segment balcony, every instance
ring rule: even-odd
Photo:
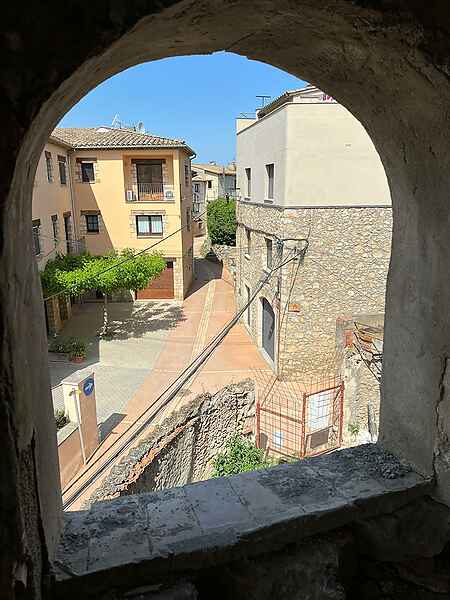
[[[147,183],[139,182],[136,184],[132,184],[131,189],[126,189],[126,202],[174,202],[174,187],[175,186],[161,183]]]

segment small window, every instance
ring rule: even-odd
[[[60,181],[61,185],[66,185],[67,183],[67,176],[66,161],[66,157],[64,156],[58,155],[58,161],[59,173]]]
[[[247,255],[250,255],[251,253],[251,233],[250,229],[246,228],[245,227],[246,239],[246,250]]]
[[[209,180],[208,179],[207,184],[208,189],[212,189],[212,182],[213,181]]]
[[[57,244],[58,240],[59,231],[58,224],[58,217],[57,215],[53,215],[51,216],[52,222],[52,228],[54,241],[55,245]]]
[[[189,187],[190,183],[190,170],[188,162],[187,164],[186,162],[184,166],[185,174],[185,186],[188,187]]]
[[[162,215],[137,215],[136,218],[136,229],[138,237],[143,237],[156,234],[162,234],[163,230]]]
[[[197,193],[201,192],[200,191],[200,185],[197,183],[195,183],[194,186],[194,191]]]
[[[187,230],[190,231],[191,227],[191,212],[190,208],[187,208],[186,211],[186,218]]]
[[[53,161],[51,153],[47,151],[45,151],[46,170],[47,174],[47,179],[49,183],[53,183]]]
[[[251,324],[251,305],[249,304],[251,296],[251,292],[249,286],[245,285],[246,295],[246,304],[248,304],[246,311],[246,321],[248,326],[252,325]]]
[[[246,196],[247,198],[251,198],[251,168],[247,168],[245,169],[246,177]]]
[[[92,215],[85,215],[86,221],[86,229],[88,233],[99,233],[99,217],[96,213]]]
[[[95,180],[95,176],[94,163],[92,162],[81,162],[81,176],[82,182],[88,182],[86,183],[94,182]]]
[[[33,240],[34,252],[36,256],[41,254],[40,235],[40,220],[34,220],[32,223]]]
[[[267,182],[267,199],[273,199],[274,197],[274,165],[273,163],[271,164],[266,164]]]
[[[272,240],[268,238],[265,238],[266,248],[266,266],[268,269],[272,269],[272,253],[273,247]]]

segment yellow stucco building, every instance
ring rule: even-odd
[[[170,235],[154,248],[165,257],[167,267],[163,274],[146,289],[137,293],[137,299],[170,298],[181,300],[186,296],[193,278],[193,253],[191,159],[194,153],[185,142],[126,129],[101,127],[97,128],[59,128],[55,129],[41,157],[37,171],[33,199],[33,228],[35,252],[40,269],[58,252],[78,252],[84,249],[95,255],[126,248],[144,249]],[[52,313],[54,308],[47,306],[47,311]]]

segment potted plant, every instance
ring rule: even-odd
[[[69,358],[72,362],[79,363],[83,362],[86,358],[86,343],[82,340],[75,339],[71,342],[69,354]]]

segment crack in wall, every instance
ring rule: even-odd
[[[446,404],[449,404],[448,389],[448,383],[446,380],[448,376],[448,371],[449,357],[445,355],[442,359],[442,363],[438,386],[439,392],[439,398],[436,405],[436,440],[433,459],[433,471],[437,480],[443,469],[450,470],[450,441],[448,431],[445,426],[445,421],[441,411],[450,409]]]

